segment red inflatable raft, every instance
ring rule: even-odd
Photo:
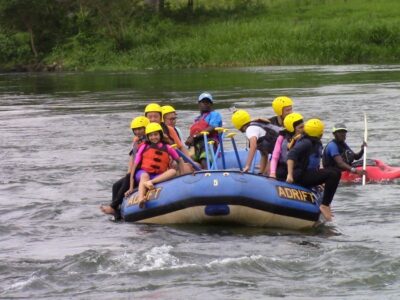
[[[366,178],[367,182],[376,182],[389,181],[394,180],[400,178],[400,167],[392,167],[387,165],[379,160],[367,160],[367,166],[366,168],[367,172],[367,176]],[[352,173],[348,171],[343,171],[341,178],[341,182],[352,183],[361,182],[361,178],[359,175]],[[361,162],[355,166],[357,169],[362,170],[362,162]]]

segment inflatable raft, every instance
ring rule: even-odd
[[[299,186],[277,181],[266,177],[253,174],[227,170],[216,170],[214,171],[201,171],[174,178],[156,185],[154,189],[147,193],[145,207],[139,208],[137,197],[137,192],[124,200],[121,209],[121,216],[125,221],[130,222],[165,224],[208,224],[218,223],[237,224],[253,226],[274,227],[299,230],[312,227],[318,224],[320,214],[319,205],[322,191],[313,191]]]

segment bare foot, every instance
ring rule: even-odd
[[[111,206],[107,205],[101,205],[100,208],[103,213],[108,214],[114,214],[115,212],[115,211]]]
[[[139,209],[140,208],[144,208],[146,200],[146,198],[145,198],[138,200]]]
[[[154,189],[154,186],[151,180],[144,182],[144,186],[148,189],[150,190]]]
[[[320,205],[320,210],[322,214],[327,221],[332,221],[332,215],[333,217],[331,210],[332,209],[328,206],[324,205]]]

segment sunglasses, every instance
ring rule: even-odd
[[[168,120],[174,121],[178,118],[176,117],[173,117],[165,119]]]

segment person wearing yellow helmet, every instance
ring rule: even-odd
[[[148,104],[145,108],[145,116],[151,121],[149,122],[154,122],[160,124],[163,130],[163,133],[164,139],[168,144],[173,145],[171,144],[176,144],[178,149],[180,149],[185,155],[190,156],[189,152],[187,150],[184,146],[182,142],[174,128],[166,124],[162,121],[162,107],[159,105],[155,103],[150,103],[152,104]]]
[[[285,118],[288,114],[292,113],[293,106],[293,102],[292,99],[286,96],[279,96],[274,99],[272,103],[272,107],[276,115],[276,116],[269,118],[271,124],[282,127],[284,126],[283,122]]]
[[[318,119],[309,119],[304,126],[304,133],[303,137],[299,139],[293,148],[288,152],[287,167],[288,174],[286,180],[289,184],[294,182],[305,187],[311,187],[325,184],[322,202],[320,206],[320,211],[327,221],[332,220],[332,214],[330,206],[339,183],[341,175],[341,172],[337,169],[333,168],[325,169],[320,169],[321,158],[322,154],[322,145],[321,140],[324,130],[324,123]]]
[[[256,151],[259,150],[261,154],[260,171],[263,175],[268,175],[269,169],[268,156],[272,151],[279,133],[280,127],[270,124],[269,120],[258,119],[252,120],[250,114],[246,110],[240,109],[233,113],[231,121],[235,128],[244,133],[249,141],[249,151],[245,166],[242,171],[247,172],[250,168],[252,164]]]
[[[131,121],[131,125],[130,127],[134,135],[130,152],[129,153],[129,157],[128,169],[126,175],[121,178],[113,184],[112,189],[112,202],[108,205],[101,205],[100,208],[103,213],[108,214],[114,214],[118,217],[119,208],[122,203],[124,196],[125,192],[129,189],[130,181],[130,175],[132,171],[134,159],[138,149],[146,140],[145,129],[150,122],[146,117],[142,116],[138,116]]]
[[[275,144],[271,160],[270,177],[275,178],[282,181],[286,180],[287,176],[287,155],[289,150],[294,146],[296,142],[302,135],[304,131],[304,125],[303,116],[298,113],[291,113],[285,117],[284,122],[284,130],[280,131],[279,136]]]
[[[204,141],[203,137],[200,133],[205,131],[209,133],[207,140],[214,141],[214,152],[216,148],[218,143],[218,134],[215,130],[216,127],[222,127],[222,118],[221,114],[213,109],[213,104],[214,100],[211,94],[207,92],[203,92],[198,98],[198,102],[200,113],[200,115],[196,117],[193,123],[190,128],[190,134],[185,143],[189,147],[194,146],[194,155],[192,156],[195,161],[200,163],[203,169],[207,168],[206,158],[207,156],[205,149]]]
[[[183,136],[181,130],[177,127],[176,126],[177,118],[177,114],[175,108],[170,105],[165,105],[161,107],[162,109],[162,117],[163,121],[166,125],[171,127],[174,129],[180,140],[182,140]]]
[[[324,168],[339,168],[340,170],[347,171],[354,173],[360,176],[366,173],[365,171],[356,169],[352,164],[355,160],[358,160],[362,158],[364,151],[364,147],[365,143],[362,143],[361,150],[357,153],[353,152],[353,150],[346,144],[347,130],[345,124],[337,124],[333,127],[332,131],[334,138],[326,146],[323,152],[323,157],[322,159]]]
[[[139,182],[138,195],[138,202],[140,207],[143,207],[145,200],[145,195],[149,189],[153,189],[155,184],[165,181],[175,176],[177,171],[170,167],[170,159],[171,159],[177,162],[182,173],[183,171],[183,160],[179,156],[175,149],[163,141],[163,131],[161,125],[155,122],[147,124],[145,132],[148,140],[139,148],[135,158],[130,177],[130,184],[129,189],[125,194],[126,197],[133,193],[135,182]]]

